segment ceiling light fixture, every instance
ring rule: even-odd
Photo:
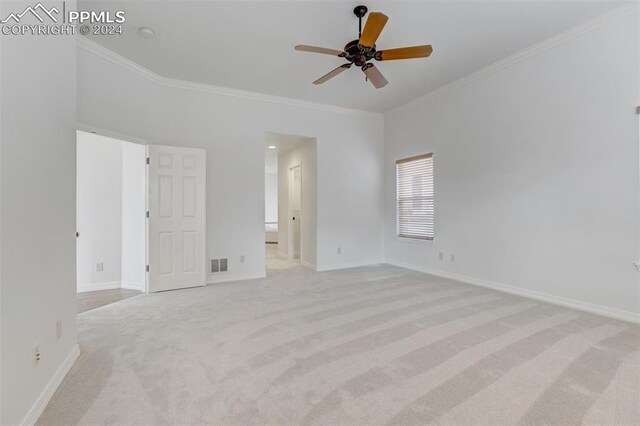
[[[276,149],[276,146],[272,145],[268,146],[269,149]]]
[[[147,27],[140,27],[138,31],[139,35],[143,38],[150,38],[154,37],[155,33],[153,30]]]

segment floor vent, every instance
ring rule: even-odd
[[[210,273],[226,272],[228,269],[228,259],[226,258],[222,258],[220,259],[210,259]]]

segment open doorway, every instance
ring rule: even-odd
[[[316,263],[317,229],[316,216],[316,138],[274,133],[267,133],[265,139],[265,254],[267,274],[296,268],[302,266],[315,269]]]
[[[206,283],[205,235],[206,193],[206,151],[202,149],[134,143],[89,132],[77,131],[77,247],[77,286],[79,310],[88,310],[145,292],[155,292],[202,286]]]
[[[82,312],[140,294],[145,291],[145,258],[146,236],[145,230],[146,182],[145,172],[146,146],[83,131],[77,131],[77,187],[76,191],[77,271],[78,312]]]

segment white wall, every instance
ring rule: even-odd
[[[478,78],[410,103],[385,114],[386,223],[386,257],[391,262],[490,285],[506,285],[508,289],[627,318],[640,311],[639,276],[633,265],[639,255],[638,116],[634,114],[638,100],[640,71],[638,64],[638,14],[634,13],[518,60]],[[394,160],[428,152],[434,152],[436,210],[434,243],[403,242],[395,236]],[[457,256],[454,264],[449,259],[452,252]],[[441,250],[446,260],[437,260]]]
[[[145,168],[146,150],[145,146],[101,135],[78,131],[77,164],[77,228],[80,233],[77,243],[77,265],[78,291],[82,292],[112,288],[125,288],[143,291],[145,287],[145,252],[146,248],[145,217],[146,172]],[[96,266],[99,262],[103,264],[103,271],[98,271]]]
[[[280,195],[278,199],[278,252],[287,258],[289,249],[289,231],[290,199],[289,183],[290,177],[289,169],[301,165],[301,203],[300,232],[300,261],[307,266],[317,268],[317,236],[318,232],[317,215],[317,166],[316,162],[317,152],[317,142],[312,139],[301,143],[297,147],[278,156],[278,191]],[[324,232],[332,232],[327,228]],[[324,264],[322,268],[328,268]]]
[[[78,131],[77,136],[77,229],[80,233],[77,243],[77,279],[78,291],[87,291],[111,288],[120,288],[122,279],[123,173],[123,150],[121,141],[95,134]],[[103,271],[97,271],[96,263],[103,262]]]
[[[122,251],[122,267],[121,286],[128,289],[145,291],[145,280],[146,222],[144,214],[146,207],[146,171],[145,167],[146,155],[146,146],[134,143],[122,142]]]
[[[278,222],[278,173],[265,173],[265,222]]]
[[[78,355],[76,332],[75,235],[76,77],[76,44],[73,37],[59,36],[26,36],[2,36],[0,91],[1,188],[0,201],[2,237],[0,241],[1,263],[0,279],[1,319],[1,378],[0,423],[6,425],[33,422],[57,385]],[[23,11],[31,2],[3,2],[1,6],[3,16],[10,11]],[[36,365],[32,365],[32,348],[37,342],[40,346],[42,358]],[[56,338],[56,320],[62,320],[62,337]],[[67,7],[75,9],[75,1],[67,1]]]
[[[79,80],[79,122],[83,125],[143,139],[156,144],[197,147],[207,149],[207,258],[229,257],[229,273],[208,276],[208,282],[262,276],[265,270],[264,259],[264,139],[267,132],[317,137],[318,266],[329,265],[336,267],[377,262],[383,258],[383,225],[382,120],[380,115],[350,112],[339,108],[310,106],[304,103],[257,97],[223,89],[218,90],[166,80],[161,85],[156,76],[149,75],[94,46],[83,43],[78,54]],[[336,249],[341,244],[344,253],[337,256]],[[246,262],[240,263],[240,255],[245,255]],[[336,204],[341,206],[339,213],[335,208]]]

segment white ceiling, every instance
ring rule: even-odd
[[[300,144],[314,140],[314,138],[292,135],[281,134],[268,132],[265,137],[265,173],[269,174],[273,174],[277,173],[277,166],[278,156],[287,152],[299,146]],[[269,148],[269,146],[274,146],[277,148],[273,149]]]
[[[124,34],[117,36],[92,36],[93,40],[162,76],[285,97],[378,112],[386,111],[598,15],[620,4],[616,1],[529,1],[523,0],[491,1],[201,1],[79,0],[79,9],[123,10],[127,13]],[[312,81],[344,62],[338,57],[293,51],[296,44],[307,44],[340,49],[349,41],[357,38],[357,20],[351,10],[360,3],[367,5],[370,11],[381,11],[390,18],[378,42],[379,49],[432,43],[435,51],[430,58],[376,63],[390,82],[385,88],[376,91],[356,66],[321,86],[311,85]],[[151,27],[156,33],[155,38],[145,39],[137,34],[141,26]]]

